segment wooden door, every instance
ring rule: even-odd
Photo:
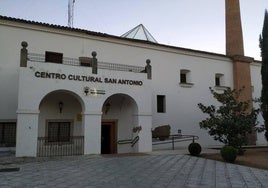
[[[101,133],[101,154],[109,154],[116,153],[116,144],[115,123],[113,122],[102,122]]]

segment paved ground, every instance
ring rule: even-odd
[[[147,154],[140,154],[136,156],[127,156],[123,155],[111,156],[107,156],[92,155],[75,157],[51,158],[28,158],[26,159],[22,158],[16,159],[4,156],[0,157],[0,171],[4,169],[19,170],[12,172],[0,172],[0,187],[21,187],[25,188],[30,187],[105,187],[113,188],[124,187],[146,188],[153,187],[157,188],[168,187],[202,187],[206,188],[211,187],[250,187],[254,188],[263,187],[268,187],[268,171],[231,164],[189,156],[177,151],[167,152],[160,151]]]

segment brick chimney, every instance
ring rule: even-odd
[[[242,30],[240,13],[240,9],[239,0],[226,0],[225,6],[226,10],[226,55],[229,56],[240,55],[244,55],[243,38]]]
[[[251,76],[250,71],[250,64],[255,59],[248,57],[244,56],[243,36],[242,29],[240,13],[240,9],[239,0],[225,0],[226,22],[226,55],[232,59],[233,63],[233,83],[234,89],[238,90],[244,88],[243,92],[239,98],[242,101],[251,100],[252,98]],[[256,144],[256,133],[254,132],[248,136],[248,141],[250,145]]]

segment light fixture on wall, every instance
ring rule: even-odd
[[[61,100],[58,105],[59,105],[59,109],[60,113],[62,113],[63,103]]]
[[[107,114],[110,109],[111,105],[110,103],[106,103],[105,108],[105,114]]]

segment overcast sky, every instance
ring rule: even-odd
[[[74,9],[74,27],[119,36],[138,25],[143,24],[158,42],[158,43],[187,48],[218,53],[225,54],[225,18],[224,13],[225,9],[224,0],[75,0]],[[47,23],[68,26],[68,0],[0,0],[0,15]],[[245,55],[252,57],[260,61],[259,36],[262,30],[265,9],[268,9],[268,0],[240,0],[241,13],[244,41]]]

